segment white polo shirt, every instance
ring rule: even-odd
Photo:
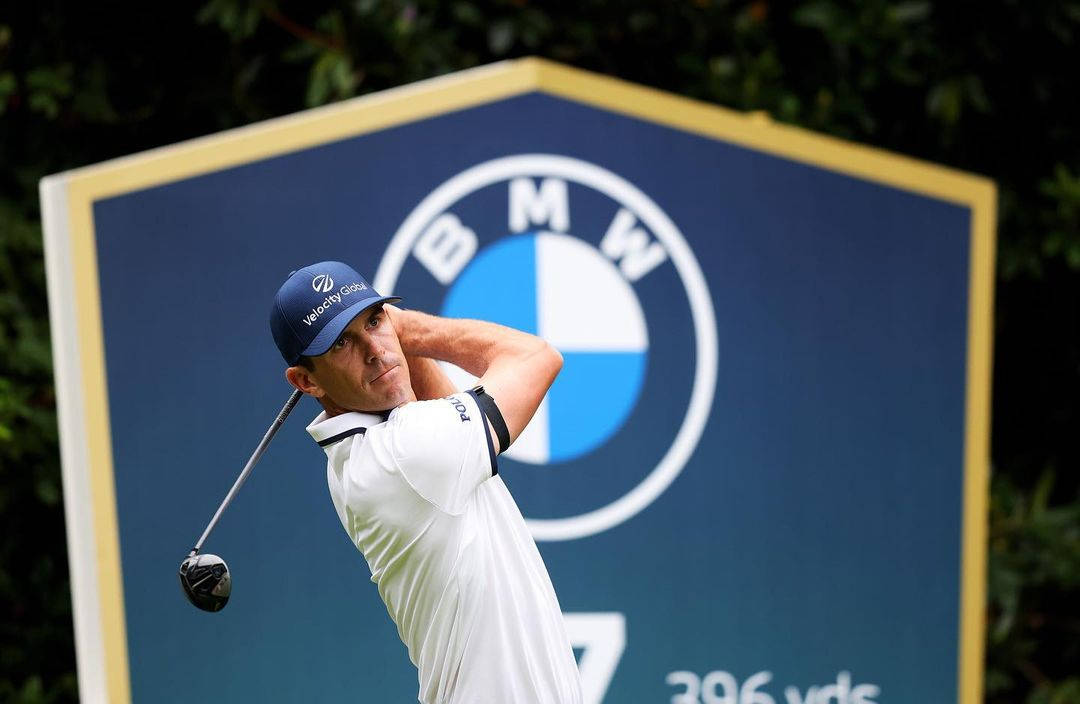
[[[582,699],[579,674],[550,577],[518,507],[497,473],[496,458],[484,415],[470,391],[440,399],[408,403],[392,411],[388,417],[352,412],[328,418],[323,412],[306,428],[328,455],[327,478],[331,497],[343,526],[365,558],[379,592],[419,675],[419,700],[425,704],[579,704]]]

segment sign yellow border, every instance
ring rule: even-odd
[[[178,180],[533,91],[537,91],[878,183],[958,204],[971,209],[971,235],[964,459],[964,491],[958,703],[976,704],[982,700],[983,650],[988,489],[991,343],[996,201],[994,183],[984,178],[771,122],[768,118],[744,114],[531,57],[482,67],[57,175],[42,183],[43,198],[60,192],[67,206],[53,221],[66,219],[74,300],[53,300],[51,305],[74,305],[76,360],[65,363],[78,365],[67,378],[81,379],[82,416],[90,498],[93,545],[96,552],[98,608],[104,677],[100,694],[84,691],[85,700],[130,703],[129,677],[94,227],[92,206],[99,199]],[[80,669],[87,665],[80,647]]]

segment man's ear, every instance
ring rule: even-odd
[[[286,378],[291,385],[303,392],[316,398],[320,398],[326,393],[313,377],[311,371],[298,365],[287,368],[285,372]]]

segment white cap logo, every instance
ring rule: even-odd
[[[326,293],[330,291],[334,285],[333,279],[327,274],[321,274],[314,277],[312,284],[314,291]]]

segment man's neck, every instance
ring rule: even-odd
[[[324,398],[319,398],[318,400],[328,418],[336,416],[348,412],[348,410],[339,406],[331,400]]]
[[[371,410],[351,409],[345,408],[339,405],[332,400],[324,396],[317,399],[322,407],[327,417],[328,418],[351,412],[358,412],[386,416],[393,408],[381,410]],[[414,398],[405,400],[394,409],[416,399]]]

